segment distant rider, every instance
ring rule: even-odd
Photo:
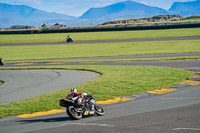
[[[71,100],[77,104],[77,105],[82,106],[83,106],[85,102],[89,101],[89,105],[90,105],[92,110],[94,110],[94,106],[95,100],[93,96],[89,93],[78,93],[76,88],[72,88],[66,97],[66,99]]]
[[[68,35],[66,38],[66,41],[69,42],[73,42],[72,37]]]
[[[0,65],[3,66],[4,64],[2,58],[0,58]]]

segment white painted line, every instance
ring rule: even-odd
[[[175,129],[171,129],[176,131],[179,130],[189,130],[196,131],[200,131],[200,128],[173,128]]]
[[[167,100],[199,100],[200,98],[162,98],[160,99]]]
[[[109,127],[113,127],[114,125],[105,124],[91,123],[63,123],[65,124],[61,124],[61,126],[68,125],[75,125],[88,126],[96,126]]]

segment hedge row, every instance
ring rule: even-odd
[[[148,26],[143,26],[125,27],[111,27],[93,28],[74,28],[76,27],[72,28],[58,29],[36,29],[30,30],[32,29],[22,30],[4,30],[0,31],[0,34],[32,34],[49,33],[60,33],[81,32],[89,32],[106,31],[117,31],[134,30],[145,30],[168,29],[185,28],[193,28],[200,27],[200,23],[196,24],[182,24],[170,25],[166,25]]]

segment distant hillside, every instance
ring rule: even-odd
[[[195,0],[197,1],[182,2],[174,2],[170,9],[168,10],[171,12],[173,13],[171,14],[176,14],[180,15],[184,17],[199,15],[200,15],[200,0]]]
[[[159,26],[168,25],[172,25],[195,24],[200,24],[200,17],[198,16],[194,16],[186,18],[184,18],[178,15],[159,15],[157,16],[149,17],[134,19],[124,19],[114,20],[106,22],[103,23],[98,25],[97,27],[117,27],[130,27],[147,26]]]
[[[0,28],[3,27],[9,27],[13,25],[34,25],[39,26],[36,24],[50,20],[52,21],[56,20],[56,22],[65,20],[74,19],[75,19],[75,17],[64,15],[56,13],[48,12],[44,11],[29,7],[30,6],[20,5],[12,5],[0,3]]]
[[[126,2],[122,2],[110,5],[105,7],[99,8],[92,8],[90,9],[79,18],[82,19],[95,19],[104,20],[106,21],[119,19],[128,18],[134,18],[149,17],[157,15],[165,14],[169,14],[170,13],[166,10],[160,8],[154,7],[153,7],[139,3],[131,1],[124,1]]]
[[[99,25],[107,25],[122,24],[132,24],[130,23],[134,24],[133,23],[137,24],[142,23],[156,22],[160,22],[173,21],[182,20],[183,18],[181,16],[177,15],[159,15],[157,16],[149,17],[134,19],[126,19],[116,20],[105,22]]]
[[[199,15],[197,16],[190,16],[183,19],[185,20],[200,20],[200,16]]]

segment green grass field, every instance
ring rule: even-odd
[[[200,20],[200,16],[191,16],[193,17],[188,17],[182,20]]]
[[[52,63],[56,64],[59,63],[57,64],[68,63],[76,62],[82,63],[80,62],[88,63],[92,63],[103,62],[110,61],[125,62],[142,61],[175,61],[180,60],[178,61],[183,60],[199,60],[200,58],[200,56],[183,56],[181,57],[166,57],[150,58],[136,58],[120,59],[94,59],[80,60],[76,59],[72,60],[60,59],[62,60],[45,60],[47,59],[43,60],[29,60],[13,61],[7,61],[4,63]]]
[[[110,43],[96,44],[64,45],[51,45],[29,46],[17,46],[19,47],[13,46],[2,47],[0,48],[1,58],[2,58],[6,61],[13,60],[20,60],[41,59],[52,59],[61,58],[82,57],[91,57],[110,56],[131,55],[138,55],[153,54],[174,53],[198,52],[200,52],[200,40],[189,40],[187,41],[175,41],[153,42],[139,42],[117,43]]]
[[[186,29],[175,29],[155,30],[151,30],[131,31],[125,31],[97,32],[90,32],[70,33],[62,33],[42,34],[30,34],[6,35],[0,35],[0,44],[5,43],[18,43],[37,42],[64,42],[66,37],[68,34],[73,37],[73,40],[76,41],[98,40],[113,40],[126,39],[145,38],[154,38],[169,37],[188,36],[199,36],[200,34],[200,28],[190,28]]]
[[[192,77],[194,73],[181,69],[170,68],[164,67],[142,66],[82,66],[49,66],[47,67],[28,67],[30,68],[45,69],[43,68],[65,69],[69,69],[88,70],[100,73],[102,74],[102,76],[92,81],[76,86],[79,92],[88,92],[94,95],[97,101],[99,101],[114,98],[119,96],[123,96],[130,95],[157,89],[163,88],[169,86],[171,86],[184,81],[185,80]],[[15,116],[20,114],[31,113],[35,112],[48,110],[56,108],[60,108],[58,100],[65,97],[70,88],[66,89],[50,93],[40,96],[8,104],[4,105],[0,105],[0,117],[11,116]],[[24,67],[20,69],[25,69]],[[20,68],[15,68],[18,69]]]

